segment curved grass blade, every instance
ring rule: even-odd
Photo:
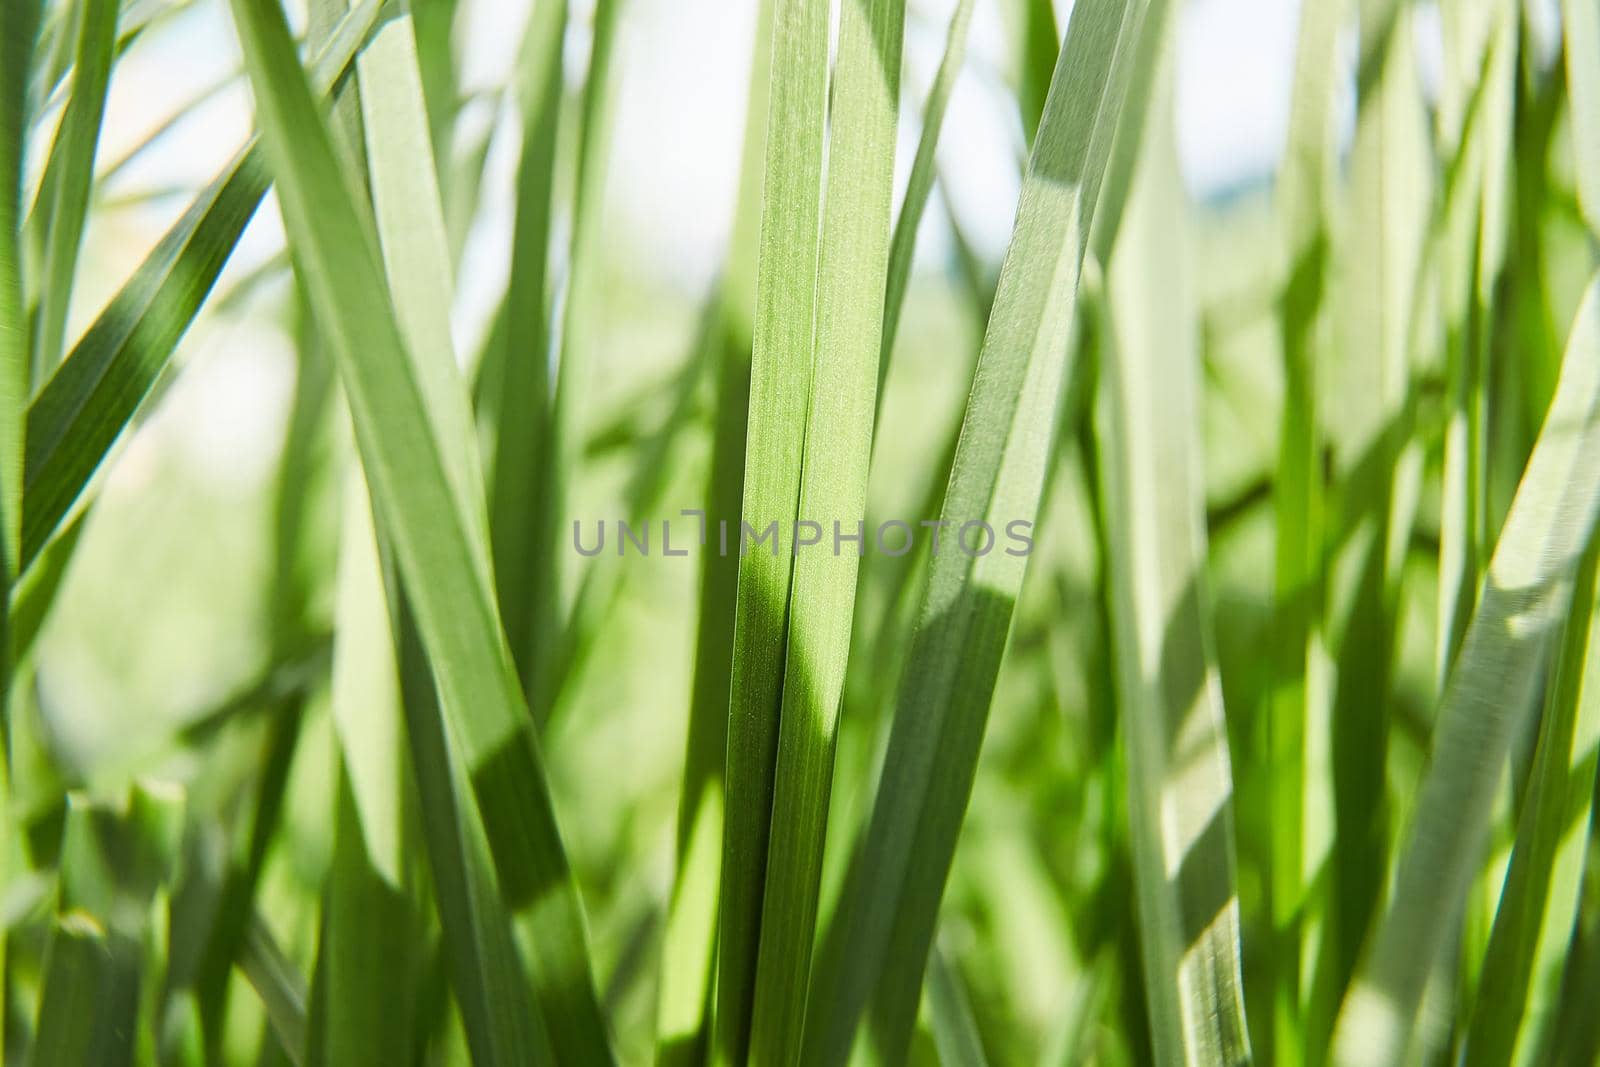
[[[801,1044],[817,916],[839,712],[850,645],[860,554],[865,552],[865,509],[890,247],[895,137],[905,10],[903,0],[843,4],[830,92],[828,160],[818,282],[817,321],[798,505],[799,520],[831,526],[817,536],[832,543],[801,551],[797,538],[793,568],[751,1038],[752,1063],[794,1063]]]
[[[883,1060],[898,1063],[909,1042],[939,903],[975,772],[977,755],[1026,559],[997,551],[976,559],[949,550],[934,556],[896,706],[888,753],[863,846],[859,888],[850,897],[848,956],[830,1004],[818,1006],[816,1027],[807,1036],[808,1054],[835,1063],[848,1055],[863,1008],[872,1000],[874,1047]],[[954,528],[970,522],[1030,523],[1036,515],[1072,328],[1079,271],[1139,32],[1154,32],[1165,17],[1165,3],[1083,0],[1073,10],[1030,163],[940,518]]]
[[[945,1067],[987,1067],[987,1061],[968,997],[958,970],[943,950],[936,945],[929,959],[927,982],[927,1012],[940,1063]]]
[[[541,753],[533,735],[494,601],[480,480],[473,477],[470,434],[450,432],[469,425],[466,396],[447,353],[414,349],[392,303],[371,222],[341,167],[299,65],[281,10],[268,0],[236,0],[232,5],[256,96],[262,138],[276,164],[280,201],[313,306],[345,385],[380,528],[390,542],[453,745],[458,744],[504,897],[517,919],[519,947],[527,954],[534,990],[551,1028],[555,1052],[563,1061],[601,1063],[612,1059],[588,957],[582,912],[555,818]],[[426,791],[442,808],[451,789]]]
[[[723,838],[715,1061],[727,1064],[744,1064],[749,1054],[785,662],[794,533],[813,352],[829,33],[829,5],[801,0],[776,0],[773,20],[771,74],[741,519],[734,541],[739,554],[726,751],[726,815]],[[745,545],[745,531],[772,542]]]
[[[1101,376],[1108,431],[1103,452],[1117,683],[1126,748],[1129,821],[1147,1012],[1156,1061],[1167,1064],[1234,1065],[1250,1059],[1240,968],[1240,936],[1232,825],[1232,777],[1205,582],[1204,488],[1199,459],[1198,380],[1199,353],[1183,254],[1184,196],[1179,179],[1171,98],[1172,58],[1167,50],[1129,201],[1128,216],[1107,268],[1106,297],[1108,316]]]
[[[240,152],[163,237],[40,390],[28,408],[19,571],[27,569],[53,535],[168,364],[174,348],[195,317],[271,182],[254,145]],[[332,88],[377,23],[383,7],[379,0],[366,0],[342,20],[315,64],[314,82],[323,93]]]
[[[1344,1065],[1398,1064],[1407,1053],[1425,983],[1463,906],[1485,840],[1493,797],[1514,733],[1525,718],[1538,685],[1543,653],[1569,605],[1574,569],[1593,532],[1600,501],[1600,427],[1600,281],[1591,281],[1570,336],[1555,396],[1498,542],[1435,726],[1429,761],[1403,841],[1391,899],[1340,1013],[1335,1034],[1333,1062]]]

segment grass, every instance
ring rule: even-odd
[[[1186,183],[1177,98],[1188,11],[1168,0],[1043,0],[759,0],[747,21],[650,0],[536,0],[523,18],[468,0],[18,0],[0,5],[0,898],[5,1062],[55,1065],[734,1064],[1578,1064],[1600,1060],[1600,844],[1593,832],[1600,711],[1596,609],[1600,469],[1600,25],[1590,4],[1563,2],[1556,49],[1524,4],[1365,0],[1302,6],[1284,147],[1267,184],[1218,200]],[[707,285],[659,226],[618,197],[682,166],[728,178],[727,230]],[[730,47],[750,76],[737,165],[666,147],[716,120],[650,80],[696,83]],[[1004,172],[1019,191],[1004,242],[978,236],[961,173]],[[1016,149],[989,159],[963,110],[983,98]],[[151,62],[195,76],[168,108],[140,95]],[[240,112],[239,140],[183,138],[226,105]],[[206,71],[189,35],[211,32],[232,51]],[[505,36],[503,69],[482,66],[485,24]],[[673,200],[697,235],[721,225]]]

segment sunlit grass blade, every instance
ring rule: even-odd
[[[792,560],[808,397],[812,371],[826,101],[828,85],[829,5],[801,0],[775,0],[751,373],[740,529],[734,529],[738,569],[726,754],[726,816],[723,836],[715,1058],[718,1063],[741,1064],[749,1055],[784,675]]]
[[[256,147],[239,153],[161,239],[40,390],[28,408],[22,511],[20,570],[26,569],[53,535],[171,360],[174,348],[196,316],[271,182]],[[375,25],[382,5],[376,0],[366,0],[339,24],[315,64],[314,82],[323,93],[335,84]]]
[[[71,94],[46,165],[39,197],[30,216],[33,238],[42,252],[42,267],[33,296],[37,308],[32,351],[35,374],[42,374],[54,367],[62,352],[75,272],[89,205],[96,153],[113,62],[119,9],[118,0],[87,0],[74,4],[76,40]]]
[[[1600,490],[1600,382],[1600,282],[1591,282],[1571,333],[1556,394],[1490,562],[1479,603],[1454,668],[1434,730],[1429,760],[1399,852],[1392,899],[1376,928],[1364,962],[1340,1012],[1333,1057],[1338,1064],[1384,1065],[1399,1062],[1407,1052],[1425,982],[1448,939],[1480,860],[1494,794],[1513,735],[1528,713],[1547,646],[1569,605],[1574,568],[1593,531]]]
[[[936,157],[940,134],[950,99],[964,62],[975,0],[958,0],[949,25],[944,52],[922,110],[922,128],[900,212],[895,223],[888,265],[876,399],[878,410],[882,407],[884,386],[904,304],[917,236],[937,174]]]
[[[1597,753],[1600,742],[1600,630],[1595,627],[1596,568],[1600,560],[1600,539],[1592,539],[1578,572],[1553,679],[1548,691],[1533,768],[1478,987],[1463,1063],[1470,1065],[1542,1063],[1568,947],[1572,937],[1589,838]]]
[[[848,898],[848,958],[808,1040],[813,1054],[831,1062],[846,1056],[867,1001],[873,1002],[873,1047],[885,1062],[898,1062],[909,1042],[939,903],[971,787],[995,680],[1026,561],[999,549],[976,559],[947,549],[934,557],[900,689],[886,760],[864,842],[859,889]],[[1072,329],[1078,277],[1094,207],[1147,6],[1111,0],[1088,0],[1075,6],[1041,121],[940,517],[955,535],[964,524],[987,521],[998,528],[1035,519]]]
[[[1170,100],[1171,60],[1169,56],[1146,131],[1124,225],[1108,266],[1102,376],[1106,421],[1104,468],[1118,697],[1126,747],[1129,821],[1147,1009],[1156,1059],[1164,1064],[1239,1064],[1250,1059],[1240,969],[1239,905],[1234,875],[1231,770],[1205,581],[1204,494],[1200,476],[1198,406],[1199,354],[1183,245],[1183,207]]]
[[[841,9],[838,52],[830,87],[828,162],[818,278],[817,321],[797,516],[816,534],[808,552],[796,536],[751,1041],[752,1062],[793,1063],[800,1047],[816,922],[838,717],[848,659],[860,554],[866,550],[865,508],[890,240],[898,89],[905,12],[903,0],[880,0],[869,5],[846,4]]]
[[[475,477],[471,435],[456,431],[469,425],[466,396],[447,352],[419,350],[404,317],[395,315],[372,222],[341,168],[299,65],[280,8],[263,0],[235,0],[233,11],[256,95],[258,122],[275,169],[283,212],[316,314],[344,382],[381,535],[389,542],[439,696],[441,714],[459,751],[507,904],[516,916],[519,938],[557,1055],[575,1062],[608,1062],[612,1057],[589,963],[582,912],[555,818],[541,753],[534,737],[493,597],[480,479]],[[430,792],[424,805],[445,804],[448,785]]]

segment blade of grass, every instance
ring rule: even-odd
[[[201,194],[139,266],[28,406],[19,572],[28,568],[85,490],[96,470],[168,365],[176,345],[197,314],[270,183],[258,149],[251,145],[236,156]],[[325,93],[337,82],[378,21],[383,6],[380,0],[366,0],[339,24],[315,65],[314,83]]]
[[[1600,560],[1600,539],[1592,538],[1574,582],[1573,599],[1544,712],[1533,770],[1481,974],[1462,1062],[1469,1066],[1539,1062],[1538,1052],[1550,1024],[1567,949],[1573,935],[1595,791],[1597,746],[1600,740],[1600,631],[1594,624],[1597,564]]]
[[[902,677],[887,757],[865,838],[860,889],[850,896],[848,955],[829,1004],[807,1039],[810,1052],[831,1063],[846,1056],[866,1002],[873,1000],[874,1046],[885,1062],[898,1062],[909,1043],[939,903],[971,786],[995,680],[1026,559],[995,552],[975,560],[948,550],[932,559],[918,626]],[[940,518],[956,526],[973,521],[1030,522],[1035,518],[1072,326],[1078,276],[1140,26],[1153,33],[1165,15],[1165,5],[1126,4],[1120,0],[1087,0],[1075,6],[1040,125]]]
[[[263,0],[238,0],[232,5],[256,95],[259,124],[275,167],[286,224],[348,394],[360,450],[383,535],[390,540],[451,735],[458,741],[503,893],[517,918],[518,933],[558,1056],[577,1062],[611,1062],[609,1042],[595,993],[581,908],[556,822],[541,753],[533,735],[493,597],[481,480],[473,478],[470,435],[449,430],[469,426],[465,393],[447,353],[416,350],[408,344],[406,318],[395,317],[372,226],[339,164],[296,57],[280,8]]]
[[[936,946],[930,957],[927,982],[927,1011],[940,1063],[945,1067],[986,1067],[987,1061],[968,997],[959,973],[944,951]]]
[[[905,9],[903,0],[878,0],[869,4],[846,3],[841,9],[837,57],[830,86],[828,159],[818,281],[815,342],[797,514],[802,519],[832,525],[830,551],[796,552],[793,568],[751,1038],[752,1063],[792,1063],[798,1059],[807,1004],[839,710],[849,653],[860,553],[865,552],[865,509],[890,246],[896,123]],[[854,527],[856,540],[853,550],[839,536]]]
[[[72,92],[47,161],[39,199],[29,219],[37,245],[42,249],[42,268],[34,298],[37,309],[32,355],[35,378],[54,368],[62,353],[73,282],[89,205],[97,149],[113,61],[120,4],[115,0],[83,0],[73,6],[76,13],[76,40]]]
[[[1101,379],[1108,430],[1103,451],[1114,646],[1127,764],[1128,808],[1147,1011],[1156,1061],[1173,1064],[1240,1064],[1250,1059],[1240,971],[1239,903],[1234,876],[1231,770],[1205,583],[1204,487],[1200,470],[1197,389],[1199,357],[1184,260],[1184,198],[1179,178],[1171,99],[1172,57],[1166,50],[1129,200],[1128,216],[1107,268],[1107,322]]]
[[[1493,798],[1514,733],[1525,717],[1538,684],[1540,663],[1552,632],[1568,608],[1574,567],[1592,533],[1600,497],[1600,469],[1592,460],[1600,446],[1600,282],[1592,280],[1571,333],[1555,397],[1490,562],[1488,574],[1436,721],[1429,760],[1404,837],[1391,899],[1341,1011],[1335,1033],[1334,1063],[1377,1065],[1397,1063],[1407,1052],[1425,981],[1460,913],[1481,855]]]
[[[737,553],[703,552],[692,685],[676,826],[676,868],[665,928],[661,965],[663,979],[657,1014],[658,1067],[700,1067],[710,1056],[724,816],[724,776],[739,559]],[[739,521],[751,375],[751,335],[756,289],[756,264],[769,102],[773,0],[760,0],[756,14],[740,175],[730,247],[720,287],[721,306],[715,360],[715,409],[704,516],[708,537]]]
[[[876,410],[881,413],[884,387],[897,334],[913,260],[916,239],[937,174],[937,147],[949,101],[963,65],[975,1],[958,0],[949,25],[944,52],[923,107],[922,128],[900,212],[895,224],[888,266],[876,394]]]
[[[522,120],[521,158],[518,167],[510,275],[503,306],[504,330],[495,340],[500,349],[484,366],[497,372],[498,387],[487,391],[485,417],[493,428],[489,470],[489,502],[496,589],[510,645],[525,692],[533,697],[534,657],[539,634],[556,623],[555,590],[538,568],[547,561],[532,550],[540,525],[557,521],[546,509],[551,425],[551,291],[550,266],[556,153],[562,94],[562,50],[567,20],[566,0],[539,0],[533,5],[518,64],[517,102]]]
[[[21,571],[20,556],[25,410],[30,389],[29,332],[23,276],[22,202],[28,122],[27,85],[34,61],[41,6],[39,0],[0,4],[0,826],[8,828],[0,845],[0,893],[9,891],[14,876],[24,868],[18,835],[8,831],[12,823],[12,775],[11,686],[19,642],[13,617],[14,585]],[[5,937],[0,935],[0,978],[7,974]],[[6,1047],[6,1012],[0,1012],[0,1051]]]
[[[828,83],[829,5],[801,0],[775,0],[753,342],[741,517],[735,540],[739,554],[726,751],[726,795],[719,927],[715,1062],[742,1065],[749,1055],[782,694],[794,534],[813,353],[824,131]],[[746,549],[743,528],[763,537],[771,528],[771,554],[759,542]]]
[[[288,1060],[297,1067],[305,1063],[307,1024],[307,996],[304,980],[279,946],[261,916],[257,914],[250,920],[241,950],[239,969],[261,1000],[271,1029]]]
[[[380,564],[365,485],[353,470],[346,486],[338,575],[332,705],[341,763],[336,809],[334,856],[324,908],[324,928],[318,955],[320,1032],[307,1057],[314,1064],[380,1067],[411,1060],[412,1019],[420,980],[424,935],[414,881],[410,802],[415,790],[407,772],[398,674]]]

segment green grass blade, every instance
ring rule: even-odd
[[[332,707],[342,764],[336,802],[335,842],[319,956],[321,1028],[307,1058],[314,1064],[382,1067],[411,1059],[412,1014],[420,980],[423,931],[415,886],[411,802],[415,790],[407,768],[399,677],[371,511],[364,482],[352,471],[346,488],[338,573]]]
[[[1600,559],[1600,539],[1592,539],[1574,583],[1572,604],[1544,711],[1532,777],[1528,785],[1511,860],[1497,909],[1471,1019],[1463,1062],[1471,1067],[1490,1064],[1535,1063],[1557,1000],[1562,968],[1573,933],[1589,837],[1600,725],[1600,631],[1595,625],[1596,569]]]
[[[867,5],[849,3],[842,6],[837,59],[830,88],[829,149],[820,263],[816,342],[807,415],[798,518],[821,523],[824,543],[794,558],[751,1040],[751,1062],[793,1063],[801,1043],[816,923],[838,719],[850,645],[859,557],[866,545],[865,508],[890,240],[897,108],[904,19],[904,0],[880,0]],[[840,542],[840,532],[858,537],[854,545]]]
[[[1563,40],[1569,101],[1573,116],[1573,150],[1575,154],[1574,174],[1580,210],[1591,234],[1600,237],[1600,131],[1594,124],[1600,117],[1600,13],[1580,0],[1565,0],[1561,5],[1563,20]]]
[[[923,107],[921,132],[912,164],[906,192],[894,229],[888,267],[883,319],[882,341],[877,383],[877,407],[881,411],[884,387],[902,312],[913,260],[916,239],[937,174],[937,147],[949,101],[964,62],[975,0],[958,0],[949,25],[944,52]]]
[[[118,0],[85,0],[73,5],[77,18],[72,92],[48,159],[39,200],[29,221],[42,228],[36,238],[43,251],[41,272],[35,297],[37,308],[33,350],[35,374],[55,367],[63,348],[73,282],[89,205],[96,153],[114,56],[119,8]]]
[[[1408,1048],[1424,985],[1463,903],[1480,859],[1495,789],[1515,730],[1524,721],[1537,686],[1543,654],[1569,603],[1574,567],[1591,535],[1600,498],[1600,469],[1592,461],[1600,446],[1600,282],[1591,282],[1571,333],[1556,395],[1492,556],[1487,577],[1435,725],[1430,755],[1400,852],[1392,898],[1340,1014],[1333,1054],[1338,1064],[1383,1065],[1400,1062]]]
[[[297,60],[280,8],[263,0],[236,0],[233,9],[256,96],[263,141],[275,163],[281,205],[314,308],[347,389],[359,447],[381,528],[390,542],[437,688],[442,712],[459,747],[504,895],[513,913],[557,1055],[575,1062],[609,1062],[611,1056],[588,957],[582,912],[557,826],[541,754],[533,734],[493,597],[487,538],[483,534],[481,482],[473,477],[470,436],[449,431],[468,425],[466,395],[445,352],[412,350],[395,315],[370,221],[340,165]]]
[[[275,941],[259,914],[251,918],[240,952],[239,969],[261,1000],[268,1022],[279,1045],[294,1067],[301,1067],[305,1062],[307,1023],[307,994],[304,980]]]
[[[813,352],[830,6],[803,0],[775,0],[770,86],[741,523],[759,535],[774,525],[770,555],[764,544],[747,545],[740,529],[732,542],[740,546],[734,628],[734,653],[728,718],[716,1030],[716,1062],[738,1065],[748,1059],[782,695],[794,533]]]
[[[968,997],[958,970],[937,945],[930,956],[927,979],[927,1011],[940,1063],[945,1067],[986,1067],[987,1061]]]
[[[533,7],[521,51],[517,99],[522,121],[522,144],[517,179],[510,273],[503,309],[504,330],[496,340],[499,350],[485,362],[485,371],[497,374],[497,387],[486,392],[485,418],[493,428],[489,468],[489,502],[497,593],[512,653],[525,689],[531,696],[536,642],[556,621],[555,590],[540,565],[546,563],[531,548],[542,525],[555,521],[546,509],[552,428],[550,379],[551,301],[550,257],[557,139],[562,99],[562,48],[567,20],[566,0],[538,0]]]
[[[1204,489],[1199,466],[1198,380],[1199,353],[1184,260],[1184,194],[1179,179],[1170,90],[1172,60],[1168,55],[1145,137],[1124,226],[1107,271],[1108,328],[1101,375],[1108,429],[1103,452],[1115,651],[1127,764],[1128,808],[1147,1011],[1156,1060],[1171,1064],[1233,1065],[1250,1059],[1240,969],[1239,905],[1234,873],[1231,770],[1205,583]]]
[[[29,1067],[80,1067],[101,1061],[94,1057],[108,1055],[116,1062],[117,1050],[105,1047],[103,1030],[83,1023],[108,1009],[107,991],[112,981],[109,944],[105,930],[89,913],[71,912],[54,919],[42,983],[42,992]]]
[[[0,573],[10,578],[19,573],[24,414],[29,394],[29,330],[24,296],[21,204],[28,119],[26,93],[39,17],[38,1],[0,4],[0,118]],[[0,703],[9,686],[0,675]]]
[[[676,825],[676,871],[665,927],[661,966],[663,979],[657,1014],[657,1061],[660,1067],[699,1067],[709,1061],[724,820],[724,776],[739,556],[706,551],[701,566],[692,686]],[[712,441],[704,507],[707,532],[737,524],[740,513],[751,369],[751,336],[756,284],[757,230],[759,225],[769,99],[773,0],[761,0],[757,10],[740,174],[731,245],[720,289]]]
[[[21,570],[26,570],[63,521],[170,361],[175,346],[194,319],[271,181],[255,147],[243,150],[195,200],[120,289],[29,405],[22,502]],[[316,62],[314,81],[323,93],[333,86],[377,22],[382,4],[367,0],[341,21]]]
[[[910,1038],[937,911],[971,786],[993,688],[1026,560],[997,551],[977,559],[947,551],[934,556],[899,694],[886,760],[863,847],[861,889],[851,900],[849,955],[842,978],[810,1039],[816,1055],[832,1063],[846,1055],[865,1004],[872,999],[876,1048],[887,1062],[898,1062]],[[955,523],[1032,521],[1036,514],[1073,321],[1077,282],[1103,169],[1106,163],[1146,5],[1088,0],[1075,6],[1041,122],[966,413],[940,520]]]

